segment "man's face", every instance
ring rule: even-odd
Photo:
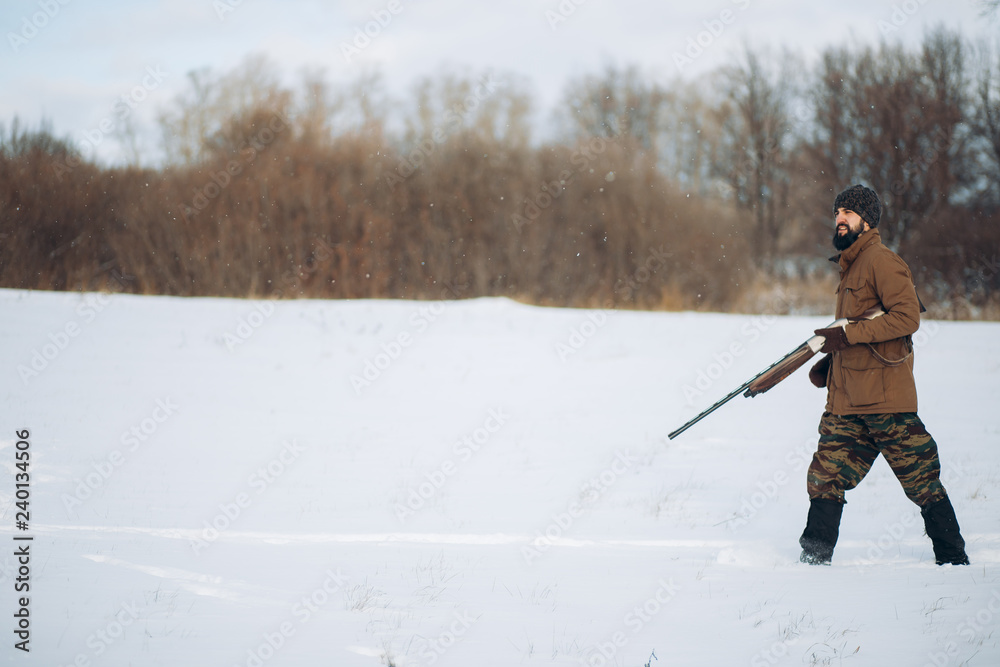
[[[839,208],[836,213],[835,218],[835,230],[833,238],[833,244],[838,251],[843,251],[852,245],[862,233],[870,228],[868,224],[856,212],[843,208]]]

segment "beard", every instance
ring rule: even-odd
[[[833,244],[836,250],[843,251],[850,247],[860,236],[862,234],[862,230],[853,231],[848,228],[848,233],[841,235],[835,230],[833,237]]]

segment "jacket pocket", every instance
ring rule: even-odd
[[[885,384],[884,369],[879,365],[873,365],[871,356],[868,349],[862,346],[853,346],[843,351],[841,363],[844,379],[844,388],[849,404],[854,407],[863,407],[883,403],[885,399]]]
[[[865,280],[854,278],[845,281],[840,287],[842,294],[842,317],[855,318],[859,317],[868,310],[881,304],[873,286]]]

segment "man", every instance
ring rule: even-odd
[[[802,563],[829,565],[837,542],[845,492],[860,483],[880,453],[885,457],[909,499],[920,507],[927,535],[931,538],[937,564],[969,564],[954,509],[941,482],[937,446],[918,417],[911,336],[918,328],[921,309],[908,267],[902,259],[881,243],[878,225],[882,208],[876,192],[857,184],[837,195],[834,205],[835,227],[833,242],[840,255],[834,257],[841,269],[836,305],[836,318],[851,320],[846,326],[815,330],[825,338],[824,356],[809,372],[811,383],[829,392],[819,427],[820,439],[806,477],[810,503],[806,527],[800,539]],[[880,307],[884,314],[873,319],[859,319],[871,307]]]

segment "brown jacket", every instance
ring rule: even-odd
[[[827,379],[828,396],[826,410],[834,414],[863,414],[917,412],[917,397],[914,379],[911,336],[919,327],[920,307],[908,266],[901,258],[881,243],[879,231],[875,228],[863,233],[837,260],[841,268],[841,280],[837,291],[836,318],[857,318],[873,306],[881,306],[885,314],[877,318],[848,324],[846,330],[849,347],[834,353]],[[905,359],[901,364],[892,365],[885,363]]]

